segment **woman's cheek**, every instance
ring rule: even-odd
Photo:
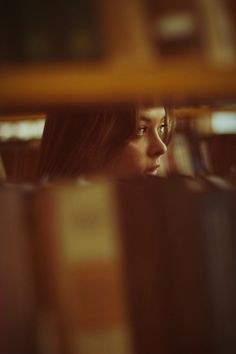
[[[139,141],[129,142],[128,146],[127,146],[131,153],[139,158],[141,158],[145,157],[145,141],[141,140],[143,141]]]
[[[144,148],[141,143],[130,142],[127,147],[127,157],[133,165],[139,167],[139,166],[142,167],[142,163],[145,158],[144,149]]]

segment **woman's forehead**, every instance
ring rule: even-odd
[[[142,120],[142,118],[153,119],[159,119],[163,118],[166,114],[165,109],[164,107],[150,107],[152,108],[148,108],[140,109],[139,112],[139,116]]]

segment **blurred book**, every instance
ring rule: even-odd
[[[211,62],[217,65],[222,65],[226,66],[235,64],[236,56],[236,45],[235,28],[234,19],[231,13],[230,2],[229,0],[201,0],[197,2],[201,13],[203,29],[204,29],[204,43],[206,58]]]
[[[211,330],[213,321],[210,310],[210,303],[206,264],[204,244],[201,231],[201,226],[198,221],[197,215],[198,211],[195,205],[195,200],[200,193],[206,193],[206,187],[203,181],[187,177],[172,176],[166,181],[160,181],[156,188],[156,205],[159,203],[158,197],[160,188],[163,194],[164,224],[163,243],[164,241],[166,250],[165,257],[167,260],[169,272],[169,286],[171,317],[171,324],[170,324],[172,339],[172,352],[197,354],[198,353],[211,353],[213,341]],[[158,228],[158,222],[156,228]]]
[[[128,319],[123,271],[122,251],[120,243],[119,226],[116,219],[116,206],[114,202],[112,189],[110,183],[100,183],[96,185],[80,187],[75,185],[60,185],[39,190],[34,200],[35,220],[38,231],[38,247],[41,272],[41,287],[47,289],[38,312],[40,327],[44,339],[45,328],[54,326],[54,331],[50,330],[47,342],[50,348],[55,343],[59,344],[60,352],[71,354],[87,354],[111,352],[115,354],[131,353],[130,348],[129,323]]]
[[[2,159],[1,155],[0,154],[0,180],[5,180],[6,178],[6,173],[4,165]]]
[[[170,145],[167,154],[169,155],[167,156],[168,162],[168,173],[171,174],[177,174],[189,176],[194,176],[195,174],[194,161],[194,157],[192,153],[190,143],[187,136],[183,133],[179,132],[175,132],[177,133],[174,135]]]
[[[0,319],[1,353],[14,354],[23,353],[30,354],[35,352],[35,325],[36,305],[34,287],[33,239],[33,234],[31,226],[31,218],[29,208],[31,191],[26,187],[19,188],[19,187],[2,184],[0,187],[0,223],[1,227],[0,248],[0,286],[1,290],[0,301],[0,309],[1,315]]]
[[[200,14],[198,10],[197,3],[195,0],[190,1],[186,0],[177,1],[169,0],[161,1],[149,0],[147,3],[147,10],[149,14],[149,20],[150,34],[153,40],[153,44],[158,55],[158,53],[164,58],[170,58],[174,59],[179,57],[183,59],[194,56],[200,58],[204,56],[203,47],[203,37]]]
[[[199,198],[197,208],[199,211],[199,216],[202,229],[202,235],[205,245],[205,249],[209,292],[210,290],[211,309],[213,314],[214,350],[215,353],[225,353],[234,354],[236,346],[236,303],[235,299],[236,293],[236,286],[235,277],[236,269],[235,254],[236,246],[235,242],[236,226],[235,218],[236,198],[235,190],[233,191],[221,187],[220,189],[206,193]]]
[[[126,281],[128,293],[128,299],[130,319],[132,325],[132,329],[134,348],[134,353],[140,354],[145,352],[150,353],[171,353],[172,337],[169,328],[172,324],[172,320],[170,316],[169,289],[168,285],[169,277],[167,263],[166,250],[164,244],[165,230],[164,226],[166,221],[163,214],[163,209],[164,188],[157,189],[159,184],[165,180],[161,178],[136,178],[129,181],[125,181],[117,186],[117,199],[119,210],[124,258]]]

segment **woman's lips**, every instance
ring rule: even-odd
[[[145,170],[145,174],[152,175],[156,175],[157,174],[157,170],[160,166],[161,165],[156,165],[152,167]]]

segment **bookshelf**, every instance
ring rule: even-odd
[[[87,29],[87,34],[93,46],[99,47],[98,54],[83,46],[82,38],[78,39],[72,53],[66,46],[66,39],[70,41],[73,33],[69,31],[63,38],[66,18],[60,20],[62,29],[55,27],[53,31],[54,19],[50,31],[46,25],[50,11],[50,5],[46,6],[40,16],[45,15],[46,20],[37,24],[38,28],[32,27],[32,31],[40,31],[46,44],[47,37],[56,39],[51,45],[52,54],[41,52],[36,48],[27,47],[23,31],[14,34],[18,44],[11,43],[9,58],[1,60],[0,75],[0,104],[2,112],[22,110],[30,111],[64,106],[69,107],[84,104],[104,104],[121,103],[156,97],[162,102],[166,101],[177,105],[210,101],[225,100],[234,101],[236,92],[235,25],[231,15],[233,5],[231,1],[218,0],[214,2],[205,0],[197,1],[162,1],[157,4],[153,1],[132,0],[128,2],[122,1],[97,0],[88,2],[95,10],[85,7],[88,22],[95,17],[98,28]],[[58,13],[70,12],[73,5],[72,0],[62,7],[58,6]],[[31,9],[32,13],[25,15],[29,25],[36,16],[35,11]],[[62,43],[60,49],[66,53],[62,56],[55,43],[61,39]],[[24,16],[21,25],[25,29]],[[79,26],[77,35],[82,34]],[[78,23],[83,23],[80,17]],[[14,52],[18,47],[19,53]],[[74,11],[81,11],[80,7]],[[4,27],[8,30],[6,22]]]

